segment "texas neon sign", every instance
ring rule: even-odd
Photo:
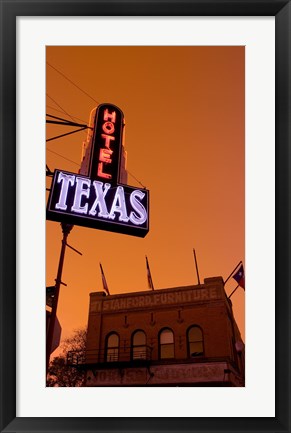
[[[92,123],[93,131],[89,133],[88,149],[86,155],[86,168],[81,166],[81,174],[78,174],[56,169],[52,181],[50,193],[47,205],[47,219],[82,226],[143,237],[149,232],[149,191],[119,183],[121,159],[121,151],[124,123],[124,117],[122,111],[117,107],[111,104],[102,104],[97,107]]]

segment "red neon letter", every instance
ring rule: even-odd
[[[115,139],[115,137],[109,135],[103,134],[101,134],[101,137],[105,139],[105,147],[109,149],[110,149],[110,141],[114,141]]]
[[[115,130],[114,124],[111,122],[105,122],[102,127],[103,131],[108,134],[113,134]]]
[[[98,166],[98,170],[97,172],[98,176],[102,178],[110,179],[113,177],[109,174],[103,173],[103,162],[99,162]]]
[[[109,118],[114,124],[116,120],[116,112],[114,111],[111,113],[108,112],[108,110],[107,108],[104,112],[104,119],[106,122]]]
[[[112,161],[112,159],[110,157],[113,152],[112,150],[108,149],[101,148],[100,151],[99,156],[99,160],[100,162],[111,163]]]

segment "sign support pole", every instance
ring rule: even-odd
[[[60,256],[59,262],[55,287],[55,295],[53,301],[52,309],[50,317],[46,346],[46,373],[48,373],[48,370],[51,352],[53,340],[56,317],[60,287],[62,283],[61,279],[64,261],[66,247],[67,245],[67,238],[69,234],[73,227],[73,225],[62,223],[61,224],[63,234],[61,251]]]

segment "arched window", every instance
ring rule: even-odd
[[[132,340],[132,358],[133,360],[140,359],[146,359],[146,335],[143,330],[138,330],[133,333]]]
[[[160,359],[163,359],[174,358],[174,335],[172,330],[168,328],[162,330],[159,336],[159,347]]]
[[[112,333],[107,337],[106,352],[106,362],[111,362],[118,361],[119,355],[119,338],[118,334],[114,333]]]
[[[201,328],[197,326],[193,326],[188,329],[187,335],[188,347],[188,356],[191,357],[201,356],[204,354],[203,335]]]

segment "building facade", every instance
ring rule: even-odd
[[[238,328],[234,319],[231,302],[227,297],[224,290],[224,283],[221,277],[204,279],[204,284],[142,292],[106,296],[104,292],[91,293],[89,311],[86,352],[84,357],[72,352],[68,354],[68,364],[87,370],[84,386],[244,386],[244,345]]]

